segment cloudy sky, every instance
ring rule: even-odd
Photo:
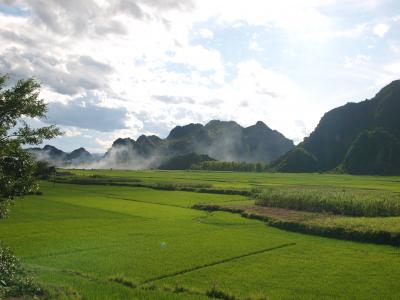
[[[48,120],[29,120],[34,127],[45,123],[58,124],[66,134],[50,143],[68,151],[83,146],[94,152],[104,152],[117,137],[137,137],[142,134],[156,134],[164,138],[174,126],[190,123],[206,123],[213,119],[234,120],[245,127],[261,120],[297,143],[310,133],[327,110],[349,102],[357,102],[374,96],[379,89],[393,80],[400,78],[400,2],[395,0],[127,0],[0,0],[0,73],[9,73],[13,79],[34,77],[42,83],[42,96],[49,104]]]

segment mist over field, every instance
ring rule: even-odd
[[[260,121],[253,125],[245,128],[233,121],[226,122],[217,120],[212,120],[204,126],[200,124],[191,124],[175,127],[164,140],[154,135],[150,136],[141,135],[136,141],[130,138],[120,138],[116,140],[102,157],[95,157],[83,148],[76,149],[70,153],[66,153],[52,146],[47,146],[42,149],[30,149],[38,160],[44,159],[53,164],[70,168],[91,168],[96,169],[100,168],[133,169],[150,169],[159,167],[171,159],[193,153],[200,155],[207,155],[211,160],[215,159],[220,161],[231,162],[260,163],[269,163],[278,158],[294,147],[293,142],[275,130],[270,129],[267,125]]]

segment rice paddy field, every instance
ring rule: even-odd
[[[17,199],[7,219],[0,220],[0,242],[12,249],[37,280],[47,287],[65,290],[65,299],[285,299],[400,299],[400,248],[396,246],[341,240],[279,229],[259,220],[245,218],[238,214],[222,211],[205,211],[192,208],[197,204],[220,206],[252,206],[256,200],[242,192],[270,188],[289,189],[304,188],[317,189],[316,193],[336,189],[356,190],[355,195],[379,193],[396,197],[400,191],[400,177],[377,177],[317,174],[290,174],[211,172],[88,170],[62,170],[65,174],[53,182],[41,182],[42,195],[32,195]],[[307,223],[328,226],[346,226],[353,228],[381,228],[396,234],[400,231],[400,216],[370,216],[326,215],[318,209],[318,218],[308,218]]]

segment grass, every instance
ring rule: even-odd
[[[376,216],[396,216],[400,215],[400,193],[381,191],[353,189],[312,187],[286,187],[284,188],[277,188],[261,189],[254,192],[257,205],[272,207],[277,207],[298,210],[329,213],[354,216],[365,216],[369,217]]]
[[[117,186],[140,187],[149,188],[157,190],[180,191],[185,191],[203,193],[238,195],[250,195],[250,191],[247,190],[231,189],[214,188],[213,184],[202,182],[173,182],[167,181],[147,182],[143,182],[142,180],[134,178],[128,178],[97,175],[96,174],[87,176],[72,174],[71,172],[67,177],[63,171],[64,174],[53,179],[53,183],[64,183],[84,185],[99,185],[103,186],[106,185]]]
[[[330,174],[309,174],[278,173],[230,172],[184,171],[168,171],[150,170],[142,171],[120,170],[67,170],[73,174],[81,176],[99,175],[124,178],[131,178],[136,180],[140,180],[144,183],[175,182],[176,183],[202,183],[211,184],[214,188],[223,189],[250,189],[256,187],[298,186],[319,186],[323,187],[330,186],[339,186],[343,188],[350,188],[374,190],[380,190],[400,192],[400,177],[378,176],[361,176]]]
[[[24,264],[43,285],[55,288],[59,286],[73,297],[81,297],[85,299],[207,299],[211,296],[230,297],[234,299],[347,299],[355,296],[361,299],[397,299],[400,294],[400,271],[399,248],[390,246],[357,243],[295,233],[267,226],[262,222],[226,212],[208,212],[191,209],[194,204],[204,203],[215,205],[251,204],[247,198],[239,195],[215,194],[160,190],[138,187],[60,184],[42,183],[43,195],[31,195],[17,200],[11,210],[9,218],[0,221],[0,240],[15,251]],[[279,174],[265,174],[186,172],[155,172],[99,171],[98,175],[139,179],[144,183],[173,182],[211,184],[214,188],[233,189],[250,189],[255,186],[268,186],[290,184],[297,184],[305,179],[305,175],[286,177]],[[320,178],[309,175],[308,184],[325,186],[328,181],[344,182],[353,186],[364,185],[362,176],[347,181],[338,177]],[[389,191],[396,191],[396,178],[377,178],[365,178],[374,186]],[[95,171],[73,171],[82,176],[96,175]]]
[[[396,246],[400,246],[400,217],[375,218],[355,217],[346,217],[334,215],[282,209],[278,208],[265,207],[261,210],[259,206],[246,204],[238,205],[234,204],[226,205],[223,203],[218,205],[206,204],[197,204],[192,208],[210,212],[221,211],[239,214],[243,217],[262,221],[270,226],[286,230],[322,236],[346,240],[392,245]]]
[[[317,218],[308,220],[304,222],[304,223],[310,226],[317,226],[327,228],[343,228],[343,230],[350,232],[350,231],[357,232],[368,232],[373,233],[384,232],[393,237],[398,237],[400,241],[400,218],[398,217],[378,217],[374,218],[364,217],[354,217],[332,216],[325,216]],[[400,242],[398,243],[400,246]]]

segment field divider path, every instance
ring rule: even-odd
[[[152,202],[141,200],[129,198],[119,197],[121,196],[108,195],[110,196],[105,196],[106,198],[122,200],[136,202],[148,204],[155,205],[166,206],[170,207],[187,209],[191,209],[191,207],[189,206],[183,206],[171,204],[155,202]]]
[[[145,280],[145,281],[138,285],[138,287],[161,280],[196,271],[206,268],[226,263],[243,258],[264,253],[296,245],[296,243],[288,243],[284,244],[269,248],[255,251],[240,255],[228,258],[223,259],[213,262],[201,265],[186,269],[163,275],[149,279]]]
[[[164,206],[174,207],[186,209],[193,209],[192,205],[184,206],[179,205],[171,204],[156,202],[152,202],[141,200],[130,198],[123,197],[119,195],[111,193],[93,192],[94,191],[90,192],[94,194],[102,195],[106,198],[122,200],[135,202],[148,204]],[[229,202],[243,201],[243,199],[230,199],[228,200],[223,200],[217,201],[218,203]],[[70,189],[73,190],[86,192],[86,190],[74,188]],[[208,202],[212,204],[212,201]]]
[[[67,255],[75,253],[87,252],[94,251],[102,249],[110,248],[114,248],[116,246],[114,245],[109,245],[111,246],[101,247],[95,247],[79,249],[74,249],[66,251],[57,252],[53,253],[49,253],[40,255],[37,255],[23,256],[24,259],[35,259],[49,257],[54,257],[58,256]]]
[[[29,263],[27,265],[30,271],[44,271],[60,273],[78,277],[88,280],[104,284],[106,284],[110,282],[109,280],[101,279],[97,277],[81,272],[77,270],[67,269],[62,269],[51,267],[35,264]]]
[[[167,206],[171,207],[187,209],[191,209],[191,206],[183,206],[171,204],[155,202],[153,202],[141,200],[130,198],[122,197],[122,196],[110,193],[104,193],[91,191],[91,193],[95,194],[102,195],[106,198],[122,200],[136,202],[148,204],[153,205]],[[73,188],[70,190],[82,191],[86,192],[88,191],[81,189]]]

